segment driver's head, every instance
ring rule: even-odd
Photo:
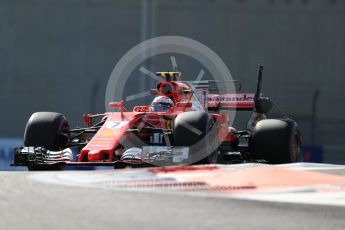
[[[159,96],[155,98],[151,104],[151,107],[152,111],[157,112],[165,112],[169,110],[170,108],[174,106],[174,104],[172,100],[168,97],[164,96]]]

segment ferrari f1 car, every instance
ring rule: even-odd
[[[31,170],[44,170],[61,169],[67,166],[111,166],[116,168],[172,165],[181,164],[204,164],[250,162],[264,162],[275,164],[294,162],[300,160],[301,148],[301,135],[296,122],[288,118],[274,119],[268,119],[266,115],[271,109],[274,103],[267,97],[263,97],[261,93],[261,87],[263,68],[260,65],[256,93],[221,93],[212,86],[220,84],[214,80],[198,81],[182,81],[179,72],[157,72],[157,75],[166,78],[155,86],[151,91],[152,95],[163,96],[172,101],[173,105],[166,110],[154,110],[152,105],[135,106],[132,111],[127,111],[123,101],[108,104],[115,111],[102,114],[92,114],[82,115],[87,127],[71,129],[65,116],[59,113],[47,112],[37,112],[32,115],[27,123],[24,136],[24,146],[16,149],[12,166],[26,166]],[[242,130],[229,126],[230,114],[221,112],[225,110],[241,110],[252,111],[252,116],[246,128]]]

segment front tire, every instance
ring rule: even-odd
[[[176,118],[174,124],[173,138],[175,146],[183,146],[190,147],[190,155],[187,163],[194,164],[213,164],[217,163],[218,151],[218,144],[217,127],[214,121],[211,116],[207,113],[199,111],[190,111],[179,114]]]
[[[66,133],[69,129],[69,125],[67,120],[65,116],[59,113],[49,112],[35,112],[30,118],[27,123],[24,135],[24,146],[37,147],[43,147],[48,150],[55,151],[63,150],[68,143],[68,137]],[[60,169],[60,167],[54,166],[38,165],[40,166],[31,166],[27,168],[30,170],[55,170]]]

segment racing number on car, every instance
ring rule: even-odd
[[[167,120],[167,129],[173,129],[174,123],[174,121],[172,120]]]
[[[105,127],[109,129],[119,129],[123,127],[125,125],[129,123],[126,121],[109,121],[105,123]]]

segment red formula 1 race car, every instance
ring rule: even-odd
[[[212,85],[217,82],[213,80],[195,82],[181,81],[179,72],[157,72],[158,76],[165,77],[164,81],[158,83],[151,93],[157,96],[151,105],[135,106],[132,111],[126,111],[123,101],[110,103],[110,107],[119,111],[95,115],[89,114],[83,116],[87,127],[83,128],[71,129],[65,116],[59,113],[47,112],[38,112],[33,114],[28,121],[24,136],[24,147],[16,148],[13,166],[26,166],[31,170],[44,170],[61,169],[67,166],[112,166],[116,168],[172,165],[181,164],[204,164],[250,162],[265,162],[275,164],[294,162],[301,159],[301,138],[297,123],[288,118],[276,119],[267,119],[266,115],[272,107],[272,103],[269,98],[261,96],[262,66],[260,68],[256,94],[242,93],[214,93]],[[253,115],[247,128],[241,131],[229,125],[230,118],[229,113],[223,113],[224,110],[243,110],[252,111]]]

